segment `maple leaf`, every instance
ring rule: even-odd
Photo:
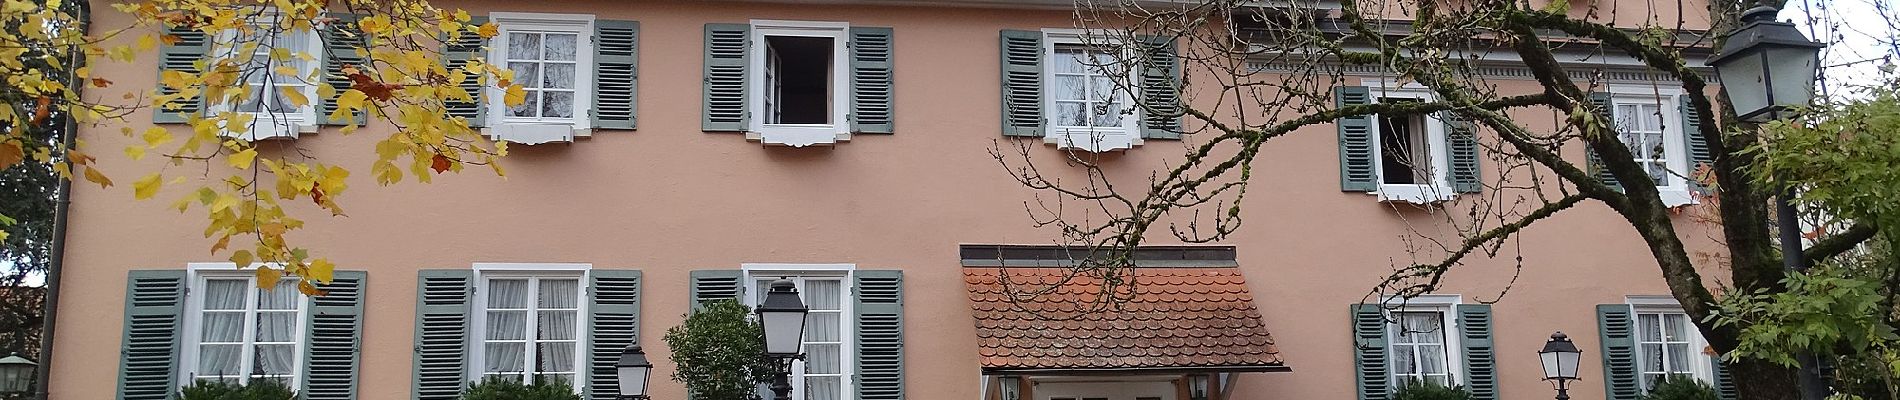
[[[50,97],[42,96],[37,98],[37,103],[34,114],[31,120],[32,124],[37,125],[42,123],[50,116],[52,99]]]
[[[431,169],[439,174],[448,170],[451,166],[451,160],[446,156],[438,153],[433,156],[431,162]]]
[[[109,80],[101,78],[93,77],[90,81],[93,86],[100,88],[105,88],[111,85],[113,82]]]

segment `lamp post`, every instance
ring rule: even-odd
[[[618,382],[618,394],[620,400],[648,400],[647,387],[652,367],[640,345],[635,344],[623,350],[616,364]]]
[[[801,351],[803,331],[807,314],[809,310],[802,302],[795,284],[791,280],[782,279],[772,283],[762,303],[756,310],[760,318],[764,334],[765,356],[774,359],[777,370],[774,380],[769,387],[774,393],[774,400],[790,400],[792,387],[789,380],[792,363],[803,358]]]
[[[14,353],[4,358],[0,358],[0,393],[9,394],[26,393],[32,389],[35,371],[37,364]]]
[[[1580,351],[1566,335],[1560,331],[1554,333],[1539,352],[1545,376],[1544,380],[1552,381],[1557,392],[1555,400],[1570,400],[1567,391],[1567,382],[1578,379],[1578,370],[1580,363]]]
[[[1800,32],[1794,24],[1774,20],[1780,10],[1762,5],[1745,11],[1741,18],[1743,25],[1730,33],[1719,54],[1709,60],[1722,81],[1722,89],[1727,95],[1739,118],[1746,122],[1761,123],[1787,117],[1786,112],[1789,108],[1808,104],[1812,98],[1819,66],[1819,51],[1827,45],[1812,41]],[[1784,267],[1791,271],[1804,271],[1807,267],[1803,254],[1797,209],[1790,203],[1795,187],[1784,187],[1776,199],[1776,210]],[[1821,380],[1818,361],[1812,354],[1802,353],[1797,356],[1802,366],[1798,376],[1803,399],[1818,400],[1827,396],[1827,390]]]

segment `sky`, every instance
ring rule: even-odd
[[[1893,41],[1897,27],[1888,20],[1900,21],[1900,0],[1790,0],[1780,14],[1780,20],[1793,22],[1812,38],[1830,44],[1823,54],[1823,93],[1852,96],[1849,87],[1878,84],[1894,76],[1891,72],[1882,71],[1882,66],[1900,62],[1895,53],[1900,52]]]

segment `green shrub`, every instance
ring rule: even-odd
[[[1462,387],[1448,387],[1434,382],[1422,381],[1413,379],[1406,382],[1396,388],[1391,400],[1472,400],[1472,395]]]
[[[517,379],[497,376],[489,376],[476,383],[470,384],[462,393],[461,400],[578,400],[582,398],[567,381],[562,379],[547,379],[537,376],[529,383],[521,382]]]
[[[248,384],[240,384],[233,381],[217,380],[198,380],[180,389],[178,400],[296,400],[297,396],[294,390],[282,379],[268,378],[252,378]]]
[[[1679,378],[1671,379],[1665,378],[1657,381],[1651,388],[1650,392],[1643,396],[1641,400],[1718,400],[1717,392],[1709,385],[1699,380],[1691,378]]]
[[[768,382],[775,368],[763,357],[763,328],[750,317],[751,310],[732,298],[708,303],[699,310],[686,316],[682,325],[668,329],[663,339],[671,351],[671,359],[678,366],[670,378],[684,384],[696,400],[747,400],[753,398],[758,384]]]

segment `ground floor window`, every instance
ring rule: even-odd
[[[806,273],[756,272],[752,275],[751,302],[755,305],[762,301],[771,283],[779,279],[790,279],[797,287],[802,301],[810,310],[807,315],[802,347],[806,359],[793,365],[793,398],[809,400],[844,400],[853,394],[849,378],[854,365],[852,358],[852,326],[846,305],[850,302],[847,271],[835,273]]]
[[[580,333],[581,276],[577,274],[524,274],[490,273],[483,276],[478,292],[482,309],[479,331],[480,346],[475,346],[481,378],[496,377],[511,379],[557,379],[576,384],[577,358],[581,354]]]
[[[255,272],[243,271],[231,274],[203,274],[196,279],[188,295],[194,329],[186,337],[183,372],[188,379],[211,380],[246,383],[256,379],[278,379],[289,385],[296,384],[300,367],[303,324],[303,296],[297,289],[297,279],[281,279],[269,287],[259,288]]]

